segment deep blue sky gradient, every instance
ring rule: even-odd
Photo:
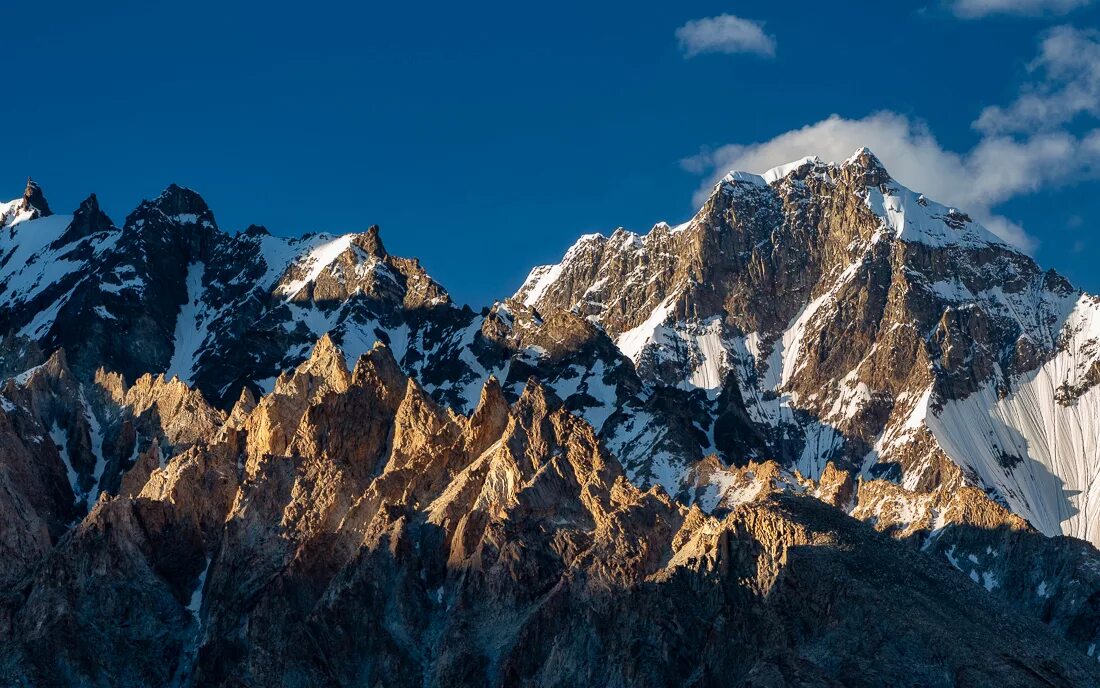
[[[40,181],[55,211],[68,212],[93,190],[117,224],[138,203],[174,181],[202,192],[224,229],[239,230],[254,222],[282,235],[359,230],[378,223],[391,253],[417,256],[458,301],[478,306],[512,293],[532,265],[556,261],[579,234],[622,226],[644,232],[658,220],[681,221],[692,215],[691,197],[701,178],[682,169],[679,161],[706,146],[761,141],[836,113],[856,119],[886,108],[926,122],[945,147],[964,152],[978,139],[970,124],[985,105],[1009,103],[1016,95],[1043,29],[1060,22],[1084,27],[1100,25],[1095,8],[1058,20],[1003,18],[961,22],[935,4],[895,2],[679,3],[365,3],[357,9],[341,3],[66,2],[8,4],[3,15],[4,106],[0,110],[0,197],[18,197],[28,173]],[[1095,180],[1018,199],[998,209],[1040,240],[1037,257],[1089,290],[1100,291],[1096,222],[1100,201]],[[776,58],[712,54],[684,59],[673,32],[687,20],[725,12],[763,21],[779,43]]]

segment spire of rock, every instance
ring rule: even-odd
[[[380,238],[380,229],[378,225],[371,225],[366,232],[356,236],[352,242],[364,250],[370,255],[376,258],[383,258],[388,255]]]
[[[346,389],[351,379],[351,375],[347,367],[344,354],[333,341],[327,332],[316,343],[309,359],[300,365],[286,382],[295,388],[305,380],[311,381],[307,386],[311,389],[329,388],[339,390]],[[282,378],[276,384],[276,392],[284,388]]]
[[[41,368],[52,377],[58,378],[62,376],[72,375],[68,365],[66,353],[64,348],[57,348]]]
[[[469,424],[470,430],[467,439],[467,452],[473,456],[479,455],[501,436],[507,425],[510,409],[499,382],[495,376],[489,376],[482,389],[478,405],[471,416]]]
[[[255,396],[247,386],[241,388],[241,393],[237,401],[232,408],[227,419],[227,424],[231,427],[237,429],[243,428],[248,416],[257,406],[257,400]]]
[[[29,176],[27,182],[22,201],[21,210],[34,212],[36,217],[46,217],[53,214],[42,191],[38,184]]]
[[[317,342],[308,361],[311,370],[316,370],[333,368],[342,369],[345,373],[347,370],[344,355],[337,345],[333,341],[330,334],[326,332]]]
[[[101,229],[107,229],[110,224],[110,219],[101,211],[96,194],[92,193],[80,204],[74,215],[74,223],[77,218],[83,218],[86,222],[94,224],[98,223],[100,226],[96,227],[94,231]]]
[[[93,193],[85,199],[74,213],[72,221],[67,229],[52,246],[56,247],[70,243],[99,232],[113,230],[114,226],[112,220],[99,207],[97,196]]]
[[[390,394],[396,397],[403,395],[406,385],[406,377],[393,355],[392,350],[381,341],[376,341],[370,350],[359,357],[355,365],[353,373],[353,384],[360,385],[369,384],[374,380]]]
[[[471,420],[507,414],[509,407],[498,379],[495,375],[490,375],[486,380],[482,388],[478,404],[471,416]]]

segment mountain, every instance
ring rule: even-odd
[[[697,215],[680,227],[659,225],[643,237],[625,231],[582,237],[558,265],[535,268],[515,298],[538,310],[568,309],[598,324],[635,364],[644,384],[702,391],[709,398],[710,445],[733,463],[752,457],[775,457],[809,477],[818,477],[830,460],[865,477],[885,477],[912,490],[952,489],[962,483],[978,486],[1047,535],[1065,534],[1100,543],[1100,502],[1093,498],[1099,466],[1100,300],[1078,290],[955,209],[946,208],[898,184],[868,150],[862,150],[838,166],[809,158],[758,176],[737,172],[724,177]],[[682,463],[672,480],[652,477],[673,488],[687,467]]]
[[[537,267],[515,295],[478,311],[456,305],[416,260],[389,255],[375,226],[362,233],[281,238],[255,226],[236,234],[223,231],[198,193],[174,185],[142,204],[118,228],[90,195],[72,215],[53,215],[37,183],[0,211],[0,510],[6,524],[0,531],[0,675],[15,685],[403,685],[1082,686],[1100,684],[1100,564],[1090,491],[1096,468],[1097,301],[969,219],[901,186],[869,150],[838,164],[808,159],[758,175],[731,172],[687,224],[582,237],[557,265]]]

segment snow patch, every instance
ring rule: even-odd
[[[876,215],[882,219],[885,226],[893,231],[896,237],[906,242],[919,243],[935,247],[957,246],[969,248],[980,248],[992,245],[1014,251],[1012,247],[987,229],[956,210],[934,202],[894,182],[885,194],[877,187],[869,188],[865,200],[867,207]]]
[[[777,182],[806,165],[813,165],[822,162],[817,156],[809,156],[801,159],[772,168],[764,172],[761,176],[767,184],[773,184]]]
[[[204,568],[198,577],[195,589],[193,591],[187,607],[194,617],[198,618],[201,608],[205,584],[207,576],[212,560],[208,557]]]
[[[90,407],[81,388],[80,393],[80,398],[89,427],[90,448],[95,459],[95,464],[92,475],[92,485],[86,496],[86,503],[89,511],[99,497],[100,486],[106,466],[106,461],[102,451],[103,437],[101,426],[99,421]]]
[[[533,269],[521,289],[528,288],[527,294],[523,300],[524,305],[529,307],[534,306],[550,287],[555,283],[562,273],[562,264],[539,266]]]
[[[79,485],[79,476],[72,464],[68,451],[68,438],[66,432],[55,422],[52,426],[49,432],[49,436],[57,447],[61,459],[66,470],[66,474],[75,500],[79,500],[84,494]]]
[[[1088,370],[1096,358],[1095,345],[1100,336],[1100,307],[1088,297],[1082,297],[1063,329],[1062,344],[1054,356],[1039,368],[1014,378],[1009,393],[1002,398],[992,382],[965,399],[947,401],[939,412],[928,416],[927,423],[942,448],[963,467],[973,470],[986,486],[998,490],[1013,511],[1047,535],[1067,534],[1100,545],[1100,437],[1100,387],[1093,386],[1073,398],[1060,397],[1065,392],[1087,383]]]
[[[349,248],[355,236],[354,234],[346,234],[332,239],[313,247],[304,256],[297,258],[296,265],[307,270],[305,277],[293,280],[275,290],[277,294],[283,295],[287,300],[291,299],[303,288],[317,279],[326,267],[330,265],[345,251]]]
[[[203,299],[203,284],[205,265],[201,261],[189,264],[186,279],[187,300],[181,307],[176,322],[174,334],[175,349],[166,374],[167,377],[175,376],[184,382],[190,384],[193,376],[198,352],[206,338],[209,321]]]
[[[626,357],[637,363],[641,353],[645,347],[653,338],[658,327],[666,322],[673,310],[674,297],[670,296],[651,312],[647,319],[637,326],[619,335],[615,344]]]

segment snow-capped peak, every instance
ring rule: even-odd
[[[762,182],[768,185],[774,185],[792,174],[800,171],[807,167],[824,167],[836,170],[856,165],[867,169],[883,171],[884,177],[888,177],[884,166],[879,158],[867,147],[860,147],[850,156],[842,162],[830,161],[826,162],[816,155],[806,156],[796,160],[775,166],[759,174],[743,170],[732,170],[722,178],[722,182],[728,183],[737,181],[755,183]]]
[[[866,146],[863,146],[858,149],[841,164],[842,167],[857,164],[881,168],[884,167],[880,159]]]
[[[790,174],[808,165],[816,165],[823,162],[816,156],[808,156],[795,161],[774,167],[764,172],[761,176],[767,184],[772,184],[786,177]]]
[[[373,226],[365,232],[336,235],[321,234],[310,237],[305,246],[297,245],[297,255],[284,264],[288,266],[273,291],[287,302],[311,296],[314,288],[306,289],[307,285],[314,285],[324,275],[334,278],[348,294],[363,292],[379,296],[384,292],[399,300],[405,292],[404,281],[396,274],[379,236],[378,226]],[[288,248],[298,243],[291,241]]]
[[[759,187],[773,187],[793,175],[803,173],[807,167],[813,168],[811,173],[822,178],[839,176],[852,167],[863,172],[862,181],[864,201],[867,206],[897,238],[903,241],[941,247],[952,245],[974,248],[991,245],[1007,250],[1018,250],[959,210],[942,205],[904,186],[891,176],[879,158],[867,147],[861,147],[841,163],[824,162],[816,156],[808,156],[770,169],[761,174],[735,170],[724,176],[716,189],[743,187],[747,185]]]

